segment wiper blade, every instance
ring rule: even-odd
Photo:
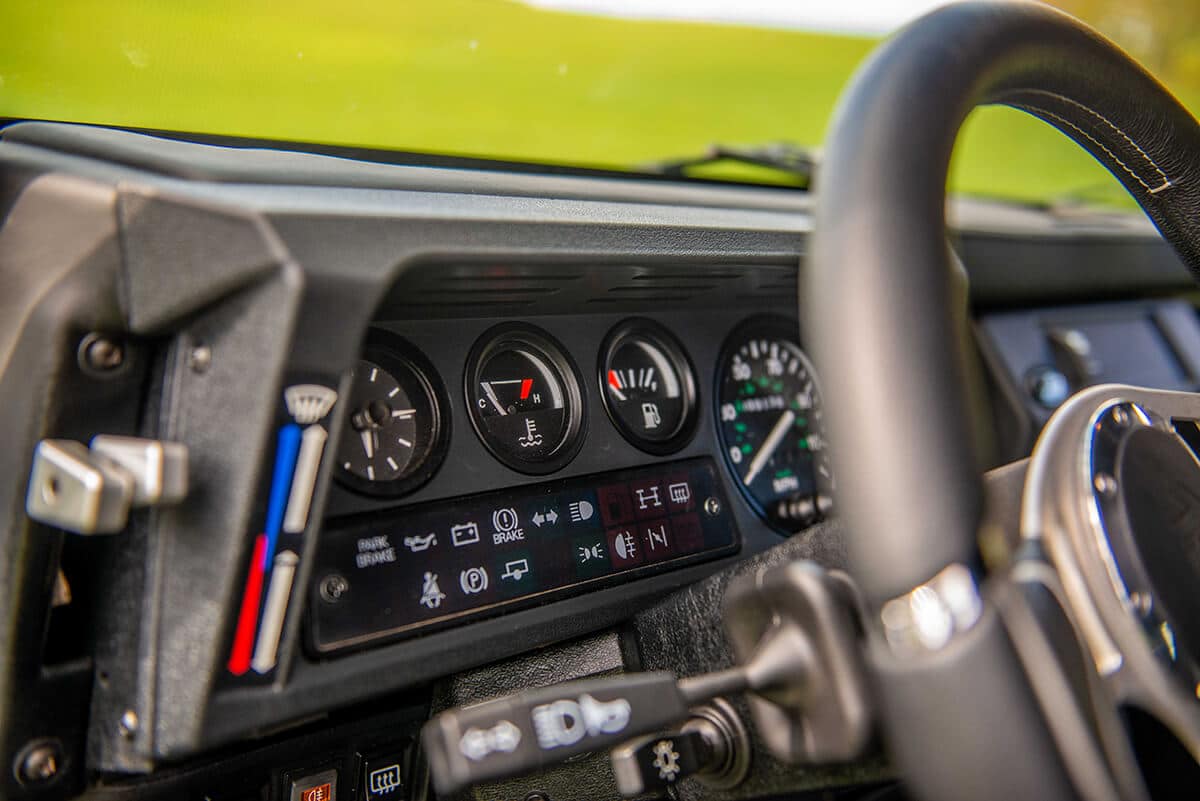
[[[676,177],[687,177],[695,168],[725,162],[753,165],[786,173],[794,178],[799,187],[806,189],[810,187],[817,163],[817,157],[813,151],[788,142],[777,142],[758,145],[744,146],[728,145],[717,143],[709,146],[705,152],[696,156],[661,160],[642,165],[646,171]]]

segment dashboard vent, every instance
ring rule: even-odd
[[[520,315],[575,313],[589,310],[612,309],[640,312],[651,311],[664,305],[714,307],[780,305],[795,306],[797,269],[794,265],[776,264],[729,265],[665,264],[605,264],[572,262],[511,264],[487,263],[428,263],[414,266],[404,274],[382,304],[378,314],[397,319],[416,319],[513,314]]]

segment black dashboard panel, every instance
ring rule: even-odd
[[[405,629],[411,637],[413,621],[369,624],[362,620],[363,608],[331,605],[321,586],[332,574],[348,580],[360,541],[396,531],[383,548],[401,548],[397,561],[415,565],[422,557],[403,548],[404,536],[419,538],[411,544],[420,549],[437,532],[440,546],[454,553],[452,521],[439,518],[465,506],[474,510],[479,493],[490,493],[498,508],[513,508],[529,536],[542,533],[533,522],[533,500],[572,485],[590,493],[616,483],[611,471],[640,472],[650,477],[677,475],[680,465],[701,464],[699,483],[711,488],[726,528],[705,526],[705,546],[689,550],[718,556],[740,546],[746,554],[773,545],[781,539],[744,502],[722,458],[716,435],[714,393],[720,349],[729,334],[770,308],[787,321],[791,312],[785,300],[794,293],[795,270],[781,264],[690,265],[685,263],[605,265],[550,261],[539,263],[427,263],[415,266],[382,300],[372,329],[400,336],[425,358],[448,393],[446,419],[452,432],[444,464],[425,485],[398,500],[371,496],[339,483],[332,484],[326,509],[327,526],[319,550],[330,558],[318,558],[310,587],[313,653],[319,657],[377,639],[376,630]],[[598,370],[580,369],[585,420],[578,454],[549,476],[534,475],[499,461],[470,423],[470,383],[463,379],[472,362],[472,347],[517,319],[551,336],[570,360],[579,365],[596,365],[610,334],[632,318],[651,321],[677,340],[694,373],[696,418],[691,434],[671,453],[650,454],[630,441],[606,412]],[[456,583],[467,566],[451,562],[452,573],[440,572],[438,589],[452,601],[469,594]],[[423,592],[408,598],[410,587],[384,595],[418,604]],[[491,615],[531,605],[487,603]],[[553,507],[565,525],[571,513],[569,498]],[[382,601],[373,614],[399,620],[398,612]],[[486,564],[492,593],[503,565]],[[486,529],[495,508],[479,509],[477,524]],[[642,576],[659,571],[640,567],[629,580],[653,586]],[[614,585],[620,577],[598,582],[586,575],[588,587]],[[663,499],[668,499],[672,480],[658,486]],[[577,583],[563,579],[541,590]],[[486,311],[500,312],[503,316],[467,316]],[[449,624],[464,625],[461,614],[454,614]],[[682,567],[697,560],[693,557],[675,562]],[[604,547],[611,567],[612,543]],[[421,523],[433,514],[438,525]]]
[[[491,615],[531,606],[531,602],[468,604],[449,615],[428,613],[411,619],[390,603],[420,604],[428,571],[450,607],[471,593],[457,583],[463,570],[481,565],[456,564],[452,521],[439,519],[465,504],[474,510],[479,492],[496,499],[513,498],[512,506],[528,534],[541,533],[531,522],[536,510],[526,502],[544,492],[560,492],[564,482],[592,490],[615,481],[595,478],[616,471],[644,471],[648,476],[673,475],[680,460],[704,458],[701,483],[712,488],[723,520],[729,514],[724,532],[705,521],[704,545],[691,548],[676,564],[686,567],[701,551],[715,557],[741,547],[747,554],[778,543],[780,535],[766,525],[744,501],[722,455],[716,432],[715,392],[719,353],[729,335],[770,311],[800,336],[790,301],[795,292],[796,268],[780,263],[736,262],[714,265],[681,261],[606,264],[580,260],[501,260],[447,261],[431,260],[413,266],[382,298],[371,330],[402,341],[422,357],[448,396],[443,418],[451,435],[443,466],[422,486],[399,500],[362,492],[343,482],[332,483],[325,513],[327,522],[309,587],[312,653],[318,658],[405,632],[409,638],[430,629],[416,624],[423,618],[438,619],[434,629],[467,624],[462,613],[483,605]],[[597,365],[613,332],[624,330],[632,319],[655,326],[678,343],[693,379],[694,422],[672,451],[653,454],[630,440],[606,410],[599,370],[579,368],[583,421],[578,452],[547,476],[498,459],[472,419],[474,377],[469,377],[480,346],[515,326],[543,332],[573,365]],[[418,594],[411,596],[413,577],[405,575],[405,590],[381,591],[379,581],[370,580],[371,609],[341,602],[355,587],[348,571],[374,575],[355,566],[359,541],[387,535],[366,550],[401,549],[395,564],[413,566],[426,557],[412,548],[437,548],[429,537],[435,533],[450,562],[438,562],[445,569],[416,572]],[[565,586],[579,583],[562,577],[536,592],[537,604],[565,596]],[[479,596],[495,594],[504,565],[484,564],[490,588]],[[588,587],[612,585],[622,580],[592,581],[600,576],[581,576]],[[628,579],[645,585],[649,566],[634,571]],[[493,509],[480,509],[477,524],[487,528]],[[565,501],[555,512],[565,517],[571,513]],[[405,552],[404,537],[417,537]],[[665,499],[672,481],[659,487]],[[330,603],[331,582],[339,598]],[[605,547],[611,567],[613,545]]]
[[[377,640],[393,639],[508,610],[548,602],[595,587],[616,585],[738,550],[739,540],[714,461],[698,459],[496,492],[326,525],[317,555],[310,595],[311,644],[318,654],[333,654]]]
[[[782,541],[746,501],[721,457],[715,425],[716,364],[728,334],[757,314],[794,315],[797,275],[811,218],[808,196],[786,190],[393,166],[291,152],[214,147],[69,126],[32,125],[6,130],[0,152],[11,219],[30,237],[31,274],[57,277],[80,310],[59,329],[43,330],[16,316],[9,381],[0,387],[13,431],[31,433],[0,452],[0,470],[25,474],[37,436],[84,436],[40,411],[97,389],[80,378],[73,386],[46,369],[44,355],[94,325],[121,331],[152,360],[147,386],[107,388],[159,394],[117,433],[150,432],[188,444],[198,480],[194,502],[138,519],[136,536],[112,539],[96,563],[105,592],[86,597],[97,640],[90,717],[98,769],[134,772],[457,673],[624,623],[661,598]],[[663,470],[679,464],[711,464],[740,546],[734,554],[726,542],[705,561],[517,608],[330,657],[306,645],[312,593],[321,591],[317,563],[327,533],[369,518],[397,519],[490,493],[526,493],[627,470]],[[366,495],[335,481],[333,460],[323,459],[314,479],[309,526],[289,534],[296,588],[283,605],[276,664],[261,673],[227,671],[247,575],[262,528],[288,388],[309,384],[347,396],[351,372],[373,327],[403,337],[437,375],[445,393],[449,434],[441,466],[396,496]],[[463,378],[473,345],[489,328],[515,322],[539,327],[555,339],[580,369],[584,433],[577,454],[548,476],[522,473],[495,459],[470,424]],[[632,317],[648,318],[679,340],[695,372],[698,410],[695,429],[672,453],[652,454],[628,441],[606,413],[596,367],[608,333]],[[1011,252],[1059,252],[1083,233],[1058,228],[1035,211],[997,213],[988,207],[968,209],[959,232],[981,306],[1036,295],[1046,269],[1025,270]],[[1105,263],[1105,292],[1171,291],[1187,281],[1150,231],[1129,229],[1117,233],[1134,267]],[[1087,296],[1095,264],[1067,263],[1054,290]],[[12,625],[56,635],[40,595]],[[23,499],[10,489],[0,494],[4,514],[23,521]],[[129,710],[144,724],[136,736],[121,736],[118,723]],[[51,543],[48,533],[31,525],[20,534],[29,543]],[[42,587],[38,576],[9,575],[12,586]],[[332,413],[328,441],[337,442],[344,419]],[[68,540],[65,547],[76,562],[93,556]],[[0,299],[34,308],[40,295]]]

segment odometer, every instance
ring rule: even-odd
[[[737,329],[723,347],[717,389],[717,425],[725,458],[743,492],[757,512],[780,531],[796,532],[831,512],[833,476],[827,460],[820,393],[814,369],[797,342],[796,323],[776,318],[757,318]]]

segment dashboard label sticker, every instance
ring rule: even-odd
[[[376,565],[392,563],[396,561],[395,549],[385,534],[366,538],[360,538],[357,542],[358,553],[355,558],[356,567],[362,569]]]
[[[468,522],[454,525],[450,528],[453,545],[456,547],[462,547],[480,542],[480,536],[477,524],[474,522]]]
[[[424,573],[422,581],[422,592],[419,603],[431,610],[439,608],[446,596],[441,590],[438,582],[438,578],[437,574],[428,571]]]
[[[570,503],[569,508],[572,523],[580,523],[590,520],[594,512],[594,508],[592,504],[586,500],[581,500]]]
[[[390,794],[402,786],[400,764],[394,763],[372,771],[368,775],[368,798],[372,799]]]
[[[498,546],[505,543],[521,541],[525,539],[524,531],[521,527],[519,517],[516,510],[510,507],[496,509],[492,514],[492,521],[494,530],[493,537],[493,543]]]
[[[550,593],[562,595],[601,582],[611,584],[734,550],[738,536],[714,462],[702,458],[564,480],[401,508],[371,516],[329,522],[320,539],[310,587],[309,643],[322,654],[476,615],[551,601]],[[349,591],[334,596],[320,588],[329,575],[348,579]]]
[[[520,581],[526,575],[531,571],[527,559],[519,559],[506,562],[505,567],[505,572],[501,575],[502,580]]]
[[[465,594],[472,595],[481,593],[488,589],[489,585],[489,576],[485,568],[481,566],[474,566],[460,572],[459,583],[462,590]]]
[[[437,537],[435,533],[431,533],[423,536],[408,536],[403,539],[404,546],[414,553],[423,552],[432,547],[437,545]]]

